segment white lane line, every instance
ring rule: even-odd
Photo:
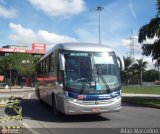
[[[23,122],[23,126],[29,130],[32,134],[40,134],[40,133],[36,131],[32,128],[25,122]],[[26,99],[30,99],[32,94],[34,93],[29,93]]]
[[[29,130],[32,134],[40,134],[40,133],[36,131],[27,124],[28,123],[23,122],[23,126]]]
[[[30,99],[32,94],[34,93],[27,93],[29,94],[25,94],[23,97],[23,99]]]
[[[25,122],[23,122],[23,126],[29,130],[32,134],[40,134],[40,133],[36,131],[32,128]],[[29,93],[26,99],[30,99],[34,93]]]
[[[29,93],[28,98],[29,100],[31,98],[31,94],[33,93]]]

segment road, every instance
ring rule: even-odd
[[[160,110],[151,108],[138,107],[125,105],[123,103],[122,109],[120,112],[116,113],[104,113],[100,115],[76,115],[68,116],[62,115],[59,117],[55,117],[53,114],[52,109],[48,106],[44,104],[40,104],[32,90],[29,92],[19,92],[13,93],[17,96],[22,96],[27,95],[28,99],[25,99],[26,97],[23,100],[22,107],[23,105],[23,122],[24,126],[28,129],[24,129],[23,132],[24,134],[28,134],[32,133],[37,134],[48,134],[52,133],[57,134],[70,133],[74,133],[78,134],[84,132],[82,133],[91,134],[89,133],[95,134],[99,133],[99,134],[108,132],[111,133],[122,133],[123,129],[126,128],[159,128],[160,126]],[[0,94],[0,97],[5,97],[10,96],[10,93],[2,93],[4,94]],[[120,128],[118,129],[112,129],[114,128]],[[130,132],[132,132],[133,133],[131,129]],[[160,129],[159,132],[160,134]]]
[[[85,130],[85,133],[89,134],[90,133],[95,134],[108,131],[111,131],[111,133],[115,133],[116,130],[119,134],[121,130],[122,129],[104,129],[107,128],[160,128],[160,110],[158,109],[139,107],[124,105],[123,103],[122,109],[120,112],[112,113],[104,113],[100,115],[76,115],[68,116],[62,115],[59,117],[55,117],[53,114],[52,109],[48,106],[44,104],[40,104],[36,97],[35,96],[33,92],[31,96],[31,98],[23,101],[23,115],[24,121],[23,119],[24,126],[28,128],[27,132],[29,133],[42,134],[42,133],[49,134],[54,132],[54,134],[66,133],[67,131],[71,131],[68,133],[74,133],[78,134],[78,132],[81,132]],[[66,128],[71,128],[69,129],[64,129]],[[62,129],[57,129],[60,128]]]

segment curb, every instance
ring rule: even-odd
[[[17,89],[13,88],[15,89],[11,89],[11,93],[16,92],[26,92],[35,91],[35,88],[26,88],[20,89],[22,88],[15,88]],[[0,93],[10,93],[10,89],[0,89]]]
[[[145,98],[158,98],[156,99],[160,98],[160,94],[140,94],[126,93],[122,93],[122,97],[133,98],[131,97],[136,98],[134,97],[138,98],[142,98],[140,97]]]
[[[138,102],[132,101],[132,98],[130,97],[122,97],[122,102],[124,102],[130,105],[137,106],[139,106],[151,108],[160,109],[160,106],[156,106],[151,104],[146,104]],[[130,98],[128,100],[125,98]],[[133,97],[134,99],[137,97]],[[156,98],[154,98],[154,99],[158,99]],[[144,97],[144,99],[145,99],[145,98]],[[152,98],[152,99],[153,99],[153,98]]]

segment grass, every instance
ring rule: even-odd
[[[160,110],[160,99],[156,99],[146,98],[123,98],[123,101],[126,102],[133,104],[144,106],[156,108],[159,108]]]
[[[126,102],[132,104],[144,106],[148,107],[159,108],[160,110],[160,98],[151,98],[135,97],[124,97],[122,98],[123,102]],[[122,89],[122,93],[127,93],[142,94],[155,94],[160,95],[160,86],[123,86]]]
[[[160,95],[160,86],[123,86],[122,89],[122,93],[128,93],[143,94],[156,94]]]

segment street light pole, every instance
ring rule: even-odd
[[[101,44],[101,28],[100,19],[101,19],[100,16],[101,18],[100,13],[104,8],[105,7],[97,6],[96,9],[99,13],[99,44]]]
[[[12,79],[11,81],[12,76],[11,75],[12,75],[11,68],[9,73],[10,73],[10,94],[11,92],[11,83]]]

